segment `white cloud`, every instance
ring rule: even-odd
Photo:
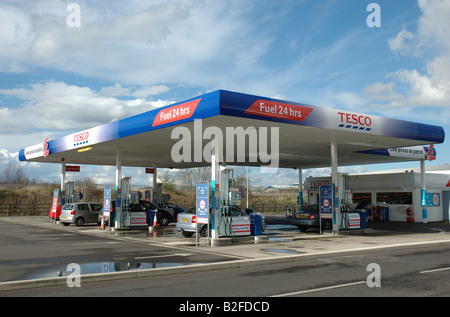
[[[18,153],[11,153],[6,149],[1,149],[0,147],[0,159],[6,159],[13,158],[17,157]]]
[[[145,98],[146,97],[153,95],[158,95],[166,92],[169,91],[169,87],[168,87],[164,85],[157,85],[153,86],[150,86],[138,89],[132,93],[132,96]]]
[[[11,72],[23,71],[27,65],[24,65],[23,60],[28,55],[28,50],[33,40],[33,27],[29,18],[25,12],[17,8],[0,3],[0,21],[2,21],[0,29],[0,45],[3,49],[0,49],[0,70]]]
[[[218,88],[236,83],[236,78],[252,77],[260,71],[260,59],[266,52],[273,38],[267,37],[257,27],[258,20],[250,21],[246,15],[255,4],[241,0],[218,1],[182,0],[184,1],[132,1],[122,2],[116,1],[101,5],[90,1],[79,1],[81,12],[81,27],[70,28],[66,24],[67,13],[65,1],[55,1],[37,4],[20,1],[0,6],[0,17],[9,17],[1,20],[5,27],[5,42],[12,44],[1,52],[0,71],[23,70],[34,66],[47,67],[80,74],[84,76],[99,78],[130,84],[148,85],[171,84],[206,85]]]
[[[342,109],[347,109],[355,111],[360,111],[367,106],[367,100],[355,93],[351,92],[340,92],[332,94],[327,94],[327,97],[331,99],[334,103],[333,107],[339,108]]]
[[[126,88],[121,86],[121,85],[117,83],[112,86],[106,87],[101,88],[100,93],[104,96],[108,97],[127,96],[132,96],[136,97],[145,98],[149,96],[157,95],[168,92],[171,89],[165,85],[160,85],[148,86],[136,88],[130,87]]]
[[[417,70],[400,70],[390,75],[392,77],[397,79],[401,82],[408,84],[410,88],[405,105],[410,106],[429,106],[427,105],[443,107],[442,106],[448,107],[450,104],[450,77],[443,80],[435,80],[434,69],[429,76],[420,74]]]
[[[100,94],[107,97],[113,97],[129,95],[130,93],[130,88],[127,88],[121,87],[121,85],[117,83],[112,86],[106,87],[102,87],[100,91]]]
[[[396,37],[388,40],[391,50],[397,52],[406,57],[416,58],[421,57],[426,67],[422,69],[400,69],[385,76],[390,81],[386,83],[378,82],[366,86],[363,92],[373,100],[376,106],[399,108],[404,114],[411,113],[408,109],[413,109],[417,107],[425,107],[436,108],[438,113],[438,121],[445,122],[450,121],[449,111],[444,109],[450,107],[450,18],[450,1],[436,0],[431,1],[419,0],[418,4],[422,13],[419,19],[416,32],[412,33],[403,28]]]
[[[0,108],[0,133],[4,134],[25,133],[34,129],[51,130],[77,131],[126,117],[169,104],[169,101],[158,100],[153,102],[142,98],[123,100],[102,95],[102,93],[111,94],[113,89],[120,90],[119,86],[103,89],[99,93],[87,87],[81,87],[60,82],[34,83],[27,88],[1,89],[0,94],[13,96],[24,101],[18,108],[10,108],[6,107]],[[142,90],[137,90],[137,95],[144,96],[164,90],[160,87],[147,87]],[[121,92],[130,92],[128,89]]]
[[[418,32],[419,46],[430,46],[442,50],[448,54],[450,50],[450,2],[446,0],[439,0],[421,1],[419,0],[419,5],[423,14],[422,15],[419,20],[418,27]]]
[[[396,37],[388,40],[389,46],[391,50],[400,52],[403,55],[409,54],[411,51],[411,45],[405,42],[414,38],[414,35],[410,32],[405,29],[403,29]]]

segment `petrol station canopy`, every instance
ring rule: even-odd
[[[251,131],[255,131],[259,145],[266,144],[268,153],[278,148],[278,167],[287,168],[307,168],[330,167],[330,144],[334,142],[337,146],[338,162],[339,166],[359,165],[423,159],[428,149],[427,145],[443,143],[446,136],[442,127],[323,107],[221,90],[216,90],[184,101],[95,127],[53,140],[43,139],[42,143],[22,149],[19,153],[19,160],[24,161],[98,165],[116,165],[116,152],[121,151],[121,166],[172,168],[185,168],[211,165],[199,154],[213,138],[222,142],[223,154],[227,165],[259,166],[264,164],[259,159],[255,162],[250,160],[249,155],[252,151],[255,140],[249,136]],[[184,144],[190,144],[190,159],[173,160],[173,148],[179,149],[182,140]],[[245,144],[245,160],[238,158],[239,150],[236,144],[233,155],[227,157],[227,145],[231,142]],[[396,148],[416,146],[425,152],[415,156],[398,155]],[[227,128],[237,133],[227,138]],[[211,136],[211,131],[221,131],[222,135],[215,134]],[[242,131],[247,134],[242,138]]]

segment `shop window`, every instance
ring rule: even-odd
[[[370,193],[353,193],[353,203],[372,203],[372,194]]]
[[[377,193],[377,203],[380,204],[384,204],[403,205],[407,205],[412,204],[412,193],[410,192],[388,192],[384,193]]]

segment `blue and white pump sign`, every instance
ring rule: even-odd
[[[321,218],[332,218],[333,210],[333,203],[332,205],[333,199],[332,186],[330,185],[323,185],[321,186],[320,187],[320,212]]]
[[[105,187],[104,192],[103,216],[107,216],[108,217],[110,216],[111,202],[111,187],[107,186],[109,187]]]
[[[198,182],[197,184],[196,203],[196,211],[197,223],[206,224],[208,224],[209,214],[209,183],[207,182]]]

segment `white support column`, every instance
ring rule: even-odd
[[[156,196],[157,190],[157,169],[155,164],[153,164],[153,198],[152,200],[155,205],[158,203],[155,194]]]
[[[62,207],[65,203],[66,184],[66,163],[64,157],[62,160],[61,181],[61,205]]]
[[[246,208],[249,208],[249,180],[248,165],[246,168]]]
[[[420,160],[421,178],[421,199],[422,213],[423,223],[427,223],[427,218],[426,198],[426,191],[425,172],[425,160],[423,159]]]
[[[303,199],[303,191],[302,174],[302,168],[300,167],[298,167],[299,181],[299,190],[298,207],[298,211],[302,211]]]
[[[218,203],[215,203],[220,201],[220,192],[215,190],[220,186],[216,186],[216,181],[219,185],[218,173],[219,175],[218,154],[216,150],[215,142],[213,142],[211,150],[211,205],[214,212],[210,215],[211,219],[211,238],[214,239],[218,238],[216,227],[216,218],[216,214],[217,216],[220,208]]]
[[[116,196],[115,217],[115,228],[119,228],[120,226],[122,215],[122,205],[121,184],[122,172],[121,174],[122,166],[122,154],[120,149],[119,148],[116,152]]]
[[[338,192],[339,188],[338,187],[338,161],[337,146],[336,142],[331,142],[331,173],[333,192],[333,217],[332,230],[335,235],[339,230],[340,207],[339,204],[340,204]]]

